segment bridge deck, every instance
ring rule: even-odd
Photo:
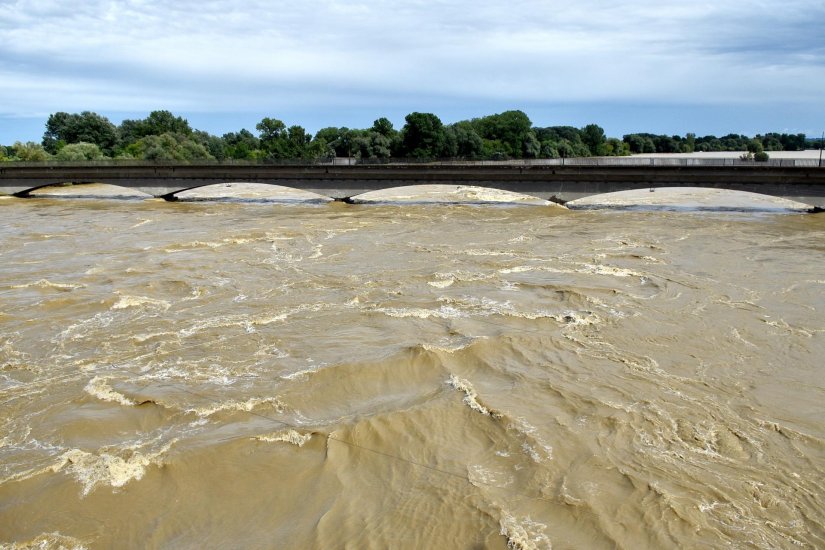
[[[491,165],[407,164],[366,165],[257,165],[199,164],[179,165],[148,164],[138,165],[92,165],[50,164],[21,166],[8,163],[0,166],[0,194],[24,194],[39,187],[64,183],[107,183],[141,191],[157,197],[169,197],[183,190],[219,183],[248,182],[282,185],[316,193],[338,199],[348,198],[362,193],[391,187],[420,184],[462,184],[496,188],[547,198],[553,197],[565,201],[603,193],[649,187],[675,187],[684,186],[721,188],[767,194],[825,208],[825,169],[816,167],[740,166],[562,166],[507,164]]]

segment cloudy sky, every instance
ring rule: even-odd
[[[115,121],[146,116],[150,110],[167,109],[188,118],[193,126],[218,134],[253,126],[266,115],[315,131],[324,126],[369,127],[374,119],[385,115],[400,128],[405,114],[416,111],[434,112],[446,123],[510,109],[523,109],[537,126],[601,124],[612,137],[634,132],[718,134],[778,131],[819,135],[825,124],[825,3],[821,0],[716,0],[712,1],[626,0],[618,3],[593,0],[453,0],[347,0],[245,0],[90,0],[80,3],[52,0],[0,0],[0,143],[40,139],[49,113],[93,110]]]

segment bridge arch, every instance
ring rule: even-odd
[[[84,197],[95,198],[118,198],[141,199],[153,198],[152,194],[130,187],[101,182],[59,182],[57,183],[47,183],[39,185],[13,193],[17,197],[26,197],[80,198]]]
[[[313,192],[292,187],[275,184],[252,182],[225,182],[219,183],[198,185],[177,191],[164,196],[170,200],[202,201],[209,200],[236,200],[253,202],[257,201],[298,202],[329,202],[334,200],[333,198]]]
[[[511,204],[552,205],[556,203],[535,196],[496,188],[467,185],[445,184],[419,184],[385,188],[367,192],[350,197],[347,202],[358,204],[377,203],[450,203],[481,204],[502,203]]]
[[[816,211],[816,206],[772,195],[714,187],[681,187],[650,187],[597,194],[588,196],[567,202],[566,206],[571,209],[675,209],[735,211]]]

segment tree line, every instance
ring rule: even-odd
[[[767,159],[767,151],[800,150],[821,144],[806,139],[804,134],[770,133],[753,137],[735,134],[698,137],[690,132],[685,137],[641,133],[627,134],[621,139],[606,136],[603,128],[594,123],[578,128],[571,126],[535,127],[523,111],[513,110],[445,125],[435,114],[414,112],[407,115],[402,129],[395,129],[387,118],[378,118],[370,128],[325,127],[313,135],[297,124],[288,127],[281,120],[265,117],[257,124],[254,132],[244,129],[217,136],[191,127],[187,120],[166,110],[152,111],[145,119],[127,119],[116,125],[103,116],[89,111],[78,113],[57,112],[49,116],[41,143],[29,142],[0,147],[0,161],[80,161],[117,159],[196,161],[213,160],[285,161],[296,160],[314,161],[343,157],[371,160],[410,159],[446,159],[495,160],[601,156],[622,156],[638,153],[687,153],[697,151],[748,151],[759,160]]]

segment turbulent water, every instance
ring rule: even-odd
[[[0,201],[0,537],[3,548],[677,548],[825,548],[825,219],[824,215],[638,211],[570,211],[550,206],[524,206],[175,203],[107,200],[5,199]]]

